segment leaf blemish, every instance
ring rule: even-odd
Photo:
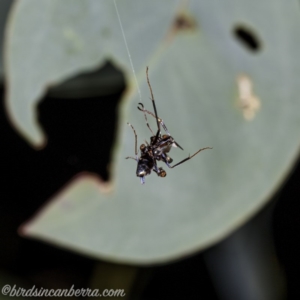
[[[186,12],[180,12],[176,17],[173,24],[173,27],[175,31],[176,31],[195,30],[197,26],[196,27],[196,22],[194,18],[189,14]]]
[[[181,33],[190,33],[196,31],[197,27],[197,25],[196,21],[190,13],[185,10],[181,10],[183,11],[178,12],[174,19],[172,23],[169,31],[166,38],[167,41],[170,42],[175,38],[176,34]]]
[[[254,118],[256,114],[259,110],[261,106],[261,104],[260,99],[254,94],[253,89],[253,84],[251,80],[248,76],[243,74],[243,75],[238,76],[237,80],[238,88],[238,106],[242,111],[244,118],[245,119],[249,121],[254,119]]]
[[[78,35],[73,29],[69,27],[65,27],[63,30],[63,35],[64,37],[68,43],[68,52],[72,53],[81,51],[83,48],[83,43],[81,39]]]
[[[260,40],[258,36],[250,27],[243,25],[239,25],[234,28],[233,32],[234,36],[238,42],[248,50],[252,52],[257,52],[261,50],[262,46],[261,40]]]

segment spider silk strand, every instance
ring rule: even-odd
[[[116,12],[120,26],[124,41],[126,48],[130,63],[134,77],[135,81],[139,96],[140,100],[141,103],[142,101],[141,92],[139,86],[137,78],[134,67],[133,63],[129,49],[128,45],[124,31],[121,20],[117,6],[116,1],[117,0],[114,0],[114,4]]]

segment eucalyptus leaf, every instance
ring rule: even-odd
[[[119,131],[113,154],[113,179],[108,193],[99,193],[103,185],[96,176],[84,174],[77,177],[63,190],[34,218],[22,227],[22,232],[27,236],[35,237],[98,258],[103,258],[113,261],[141,264],[165,262],[198,251],[220,240],[244,223],[265,204],[280,186],[288,174],[298,154],[299,148],[300,118],[299,86],[300,63],[298,59],[300,48],[300,12],[297,1],[239,1],[235,0],[209,1],[193,1],[177,24],[177,31],[170,21],[174,16],[174,2],[144,2],[132,0],[118,3],[125,27],[133,58],[137,66],[143,102],[147,109],[152,110],[145,74],[145,66],[149,64],[149,74],[157,105],[159,117],[163,119],[173,137],[186,150],[174,149],[170,153],[175,163],[203,147],[212,146],[213,150],[203,151],[191,160],[173,169],[166,170],[168,174],[166,178],[160,178],[153,174],[146,177],[146,184],[142,186],[135,175],[136,161],[123,159],[134,154],[134,135],[125,122],[130,121],[136,128],[140,144],[151,135],[145,123],[143,114],[136,109],[139,99],[137,94],[130,96],[130,101],[123,101],[120,110]],[[125,61],[126,49],[116,27],[117,20],[114,15],[112,23],[114,30],[111,36],[118,51],[111,47],[111,55],[116,63]],[[235,28],[242,28],[254,35],[260,46],[255,50],[249,48],[246,42],[236,37]],[[92,16],[86,17],[81,14],[82,18],[76,25],[84,29]],[[83,44],[93,53],[99,42]],[[98,1],[100,7],[114,5],[110,2]],[[145,19],[144,26],[138,26],[137,17]],[[146,21],[149,15],[155,20],[153,26]],[[129,7],[141,7],[136,15]],[[15,16],[16,21],[26,17],[23,13]],[[146,55],[138,48],[142,45],[148,50]],[[69,73],[83,66],[79,63]],[[151,119],[151,127],[155,128],[155,120]],[[31,93],[27,99],[35,100]],[[185,25],[184,20],[194,20]],[[43,49],[46,57],[49,49]]]
[[[5,29],[5,25],[7,18],[12,2],[11,0],[2,0],[0,3],[0,77],[1,81],[3,81],[4,75],[3,58],[2,60],[3,54],[3,46]]]
[[[35,147],[39,148],[45,146],[46,138],[37,122],[36,109],[37,103],[49,87],[53,86],[78,73],[98,68],[109,59],[115,60],[118,65],[126,70],[126,75],[130,74],[130,65],[115,8],[112,1],[86,0],[43,0],[16,1],[10,14],[7,27],[7,35],[5,43],[5,70],[8,82],[8,90],[6,102],[7,110],[13,124],[19,132]],[[164,1],[163,5],[159,0],[155,0],[150,2],[138,3],[134,1],[117,1],[117,5],[122,13],[122,23],[130,48],[131,54],[134,58],[134,64],[137,69],[144,68],[145,61],[154,51],[165,32],[160,28],[167,28],[171,18],[176,3],[170,0]],[[162,21],[157,24],[153,14]],[[147,37],[147,44],[140,42]],[[151,34],[148,33],[151,27]]]

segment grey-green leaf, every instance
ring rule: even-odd
[[[115,8],[112,1],[83,0],[29,0],[16,2],[10,14],[7,29],[7,35],[5,43],[5,69],[8,82],[8,90],[6,102],[7,110],[14,126],[32,145],[39,148],[45,145],[46,138],[37,122],[36,111],[36,104],[49,87],[61,82],[77,73],[94,69],[100,67],[108,59],[115,59],[117,64],[130,71],[130,66]],[[172,16],[172,1],[166,1],[162,4],[157,0],[148,3],[138,4],[133,1],[117,1],[118,6],[122,13],[122,22],[134,61],[136,68],[141,69],[146,60],[156,48],[164,33],[161,29],[161,24],[165,29]],[[163,23],[157,23],[153,15],[160,19]],[[147,36],[147,44],[140,42]],[[152,29],[148,35],[148,28]]]
[[[100,193],[101,184],[96,177],[83,174],[75,179],[32,220],[22,228],[24,233],[82,253],[115,261],[138,263],[156,263],[171,260],[204,248],[221,239],[245,222],[266,203],[283,182],[296,158],[299,150],[300,116],[299,86],[300,63],[298,59],[300,48],[300,12],[297,1],[239,1],[235,0],[208,1],[192,1],[189,11],[197,27],[177,33],[169,29],[171,25],[163,15],[154,15],[169,4],[168,21],[173,10],[172,3],[149,4],[157,25],[165,35],[165,48],[151,62],[149,75],[157,104],[159,117],[163,118],[171,134],[185,150],[173,149],[170,154],[176,163],[204,146],[212,146],[214,150],[205,150],[191,160],[174,169],[167,169],[167,178],[160,178],[153,174],[146,177],[146,183],[143,187],[135,175],[136,163],[132,160],[124,160],[125,156],[134,155],[134,135],[125,122],[130,121],[136,128],[140,144],[151,135],[145,124],[143,115],[136,108],[139,99],[136,95],[120,108],[120,127],[113,158],[113,190],[108,194]],[[138,44],[153,49],[152,40],[153,28],[147,25],[144,34],[140,36],[133,12],[120,6],[120,13],[129,21],[127,29],[131,48],[136,49]],[[233,30],[238,26],[250,28],[262,45],[256,52],[249,49],[233,35]],[[145,74],[140,81],[141,91],[146,108],[152,110]],[[147,60],[142,61],[136,50],[131,57],[138,62],[139,74],[144,73]],[[123,56],[113,53],[115,61],[121,61]],[[139,16],[148,17],[148,11],[141,10]],[[141,1],[125,1],[131,5]],[[150,124],[155,129],[155,121]]]

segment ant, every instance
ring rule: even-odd
[[[145,120],[148,127],[152,134],[150,138],[150,144],[145,140],[145,144],[141,144],[140,147],[141,154],[138,158],[137,141],[137,135],[135,130],[133,126],[129,123],[127,123],[132,129],[135,136],[135,157],[126,157],[126,159],[132,159],[136,161],[137,165],[136,176],[140,178],[141,184],[145,184],[145,176],[150,174],[152,170],[157,173],[158,177],[166,177],[167,173],[163,168],[157,166],[157,161],[162,161],[170,168],[174,168],[192,158],[200,152],[207,149],[212,149],[211,147],[207,147],[200,149],[192,155],[190,155],[186,158],[176,164],[172,166],[170,164],[174,161],[168,154],[172,147],[179,147],[182,151],[183,149],[174,139],[169,133],[167,128],[162,119],[158,117],[156,106],[148,74],[148,68],[147,66],[146,71],[147,82],[150,90],[154,113],[145,109],[143,104],[139,103],[138,109],[144,113]],[[156,119],[157,127],[158,128],[155,135],[148,122],[146,113],[150,115]],[[161,135],[161,126],[167,134]]]

